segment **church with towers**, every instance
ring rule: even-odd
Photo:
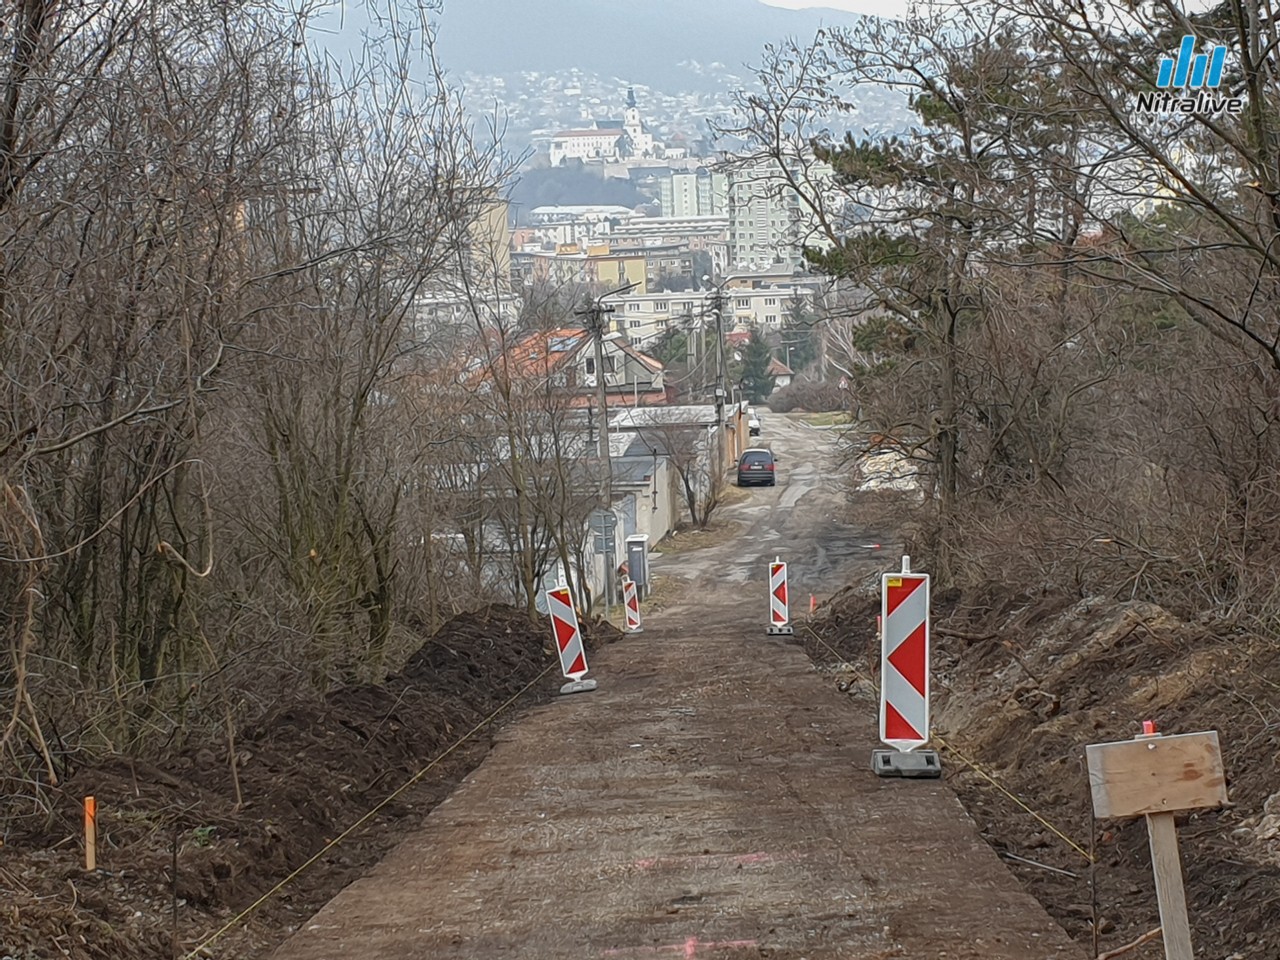
[[[608,119],[595,121],[594,126],[588,129],[559,131],[552,136],[550,144],[550,162],[554,167],[568,160],[611,163],[632,159],[651,159],[664,157],[664,144],[655,139],[642,120],[633,89],[629,89],[624,114],[622,120]]]

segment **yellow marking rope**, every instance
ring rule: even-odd
[[[183,956],[183,960],[191,960],[237,926],[313,864],[372,818],[384,807],[420,780],[427,773],[511,705],[552,670],[557,664],[552,663],[520,690],[424,767],[335,838],[327,842],[324,846],[251,904],[197,946]]]
[[[939,736],[935,735],[931,738],[972,769],[1044,826],[1051,831],[1076,851],[1089,863],[1095,862],[1095,858],[1086,850],[997,781],[994,777]]]
[[[1095,862],[1095,858],[1086,850],[1005,787],[990,774],[956,748],[936,734],[931,734],[931,738],[995,787],[1002,793],[1081,855],[1089,863]],[[805,628],[809,633],[815,639],[844,665],[853,666],[845,658],[810,627],[805,623]],[[854,670],[855,675],[861,678],[861,674]]]

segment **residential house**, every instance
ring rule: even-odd
[[[588,409],[596,405],[600,389],[593,338],[583,328],[569,327],[529,333],[511,345],[495,366],[513,380],[530,384],[539,390],[548,385],[565,396],[566,407]],[[660,406],[668,404],[670,399],[664,379],[665,371],[661,363],[637,350],[625,337],[612,333],[601,338],[606,404],[611,407]],[[475,376],[482,379],[490,375],[486,369],[477,369]]]
[[[632,437],[642,445],[665,452],[678,479],[682,502],[681,515],[692,520],[689,500],[693,501],[693,510],[701,511],[723,479],[725,445],[714,405],[637,408],[619,412],[610,419],[610,433]]]
[[[790,385],[794,377],[794,373],[789,366],[775,358],[771,358],[770,362],[766,370],[766,376],[772,378],[775,391]]]

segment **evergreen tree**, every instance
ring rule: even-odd
[[[789,299],[786,303],[786,312],[781,331],[781,342],[788,366],[794,371],[799,371],[811,364],[817,355],[816,316],[801,297],[797,296]]]
[[[759,328],[752,330],[751,336],[743,350],[743,366],[741,379],[748,397],[752,403],[761,403],[773,391],[774,381],[767,371],[773,358],[772,350]]]

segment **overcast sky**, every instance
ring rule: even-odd
[[[891,17],[902,16],[908,7],[908,0],[762,0],[768,5],[795,9],[804,8],[833,8],[857,13]]]

